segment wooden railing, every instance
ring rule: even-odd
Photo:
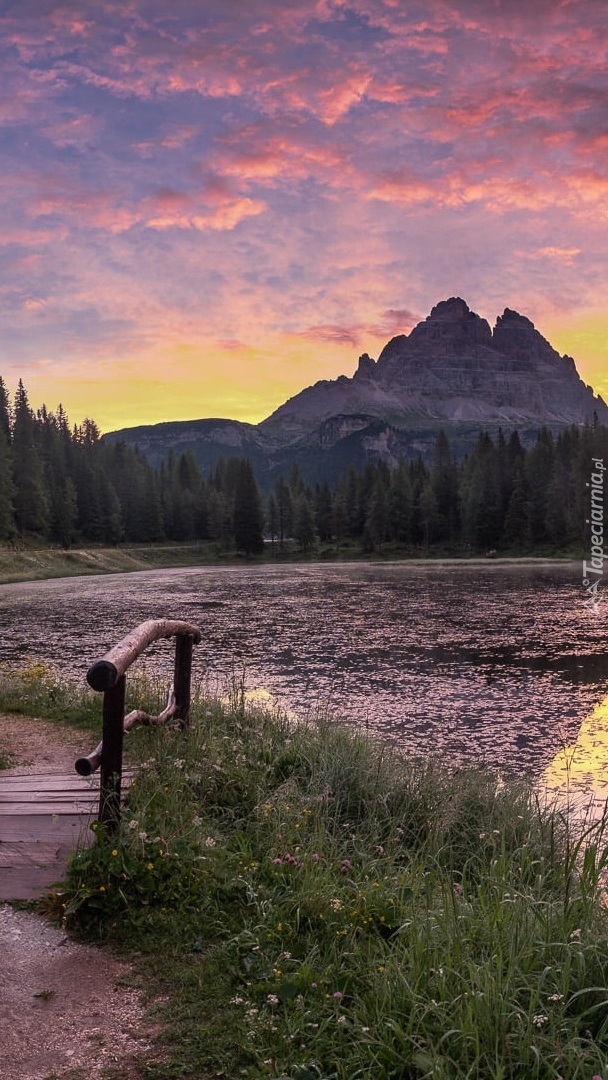
[[[190,704],[192,648],[201,641],[201,631],[192,624],[174,620],[160,619],[143,622],[110,650],[105,656],[90,667],[86,675],[89,685],[96,691],[103,692],[102,740],[91,754],[76,761],[75,768],[80,775],[87,776],[100,768],[100,788],[99,821],[111,832],[119,825],[124,733],[139,723],[163,723],[172,717],[182,726],[188,725]],[[125,715],[126,672],[148,645],[160,639],[176,637],[174,679],[165,710],[157,716],[151,716],[139,709]]]

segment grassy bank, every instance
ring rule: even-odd
[[[364,552],[358,543],[344,544],[337,550],[335,544],[321,546],[302,554],[295,543],[288,543],[282,551],[277,545],[269,545],[262,556],[246,559],[235,552],[223,551],[211,543],[191,544],[159,544],[65,550],[61,548],[38,548],[30,545],[17,549],[0,547],[0,584],[23,581],[98,574],[124,573],[144,570],[215,565],[251,565],[269,563],[275,565],[309,561],[386,561],[394,559],[448,561],[455,559],[460,562],[476,559],[484,564],[517,561],[553,561],[578,559],[578,553],[544,550],[524,555],[518,552],[506,552],[491,560],[486,560],[483,555],[474,557],[446,549],[426,552],[397,545],[385,545],[382,552]]]
[[[57,913],[67,927],[115,944],[134,955],[152,1007],[164,1029],[164,1064],[142,1065],[142,1077],[271,1077],[286,1080],[328,1080],[440,1078],[592,1080],[608,1070],[608,933],[601,880],[605,864],[603,823],[585,836],[564,815],[541,805],[526,785],[502,785],[481,769],[453,772],[438,763],[413,761],[327,721],[294,726],[280,715],[249,707],[236,687],[229,704],[197,699],[190,732],[142,731],[132,737],[142,761],[119,834],[76,856]],[[57,690],[48,712],[65,711],[70,691]],[[0,710],[14,701],[15,683],[0,699]],[[44,715],[45,687],[38,688],[37,715]]]
[[[136,545],[129,547],[74,549],[24,547],[19,549],[0,548],[0,584],[14,582],[84,575],[118,573],[196,565],[210,561],[210,554],[197,545]]]

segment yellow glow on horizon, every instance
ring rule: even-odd
[[[286,333],[268,335],[254,346],[241,341],[172,340],[158,345],[154,350],[125,357],[115,356],[92,361],[88,358],[63,365],[45,360],[24,380],[33,409],[44,404],[53,411],[61,402],[73,424],[88,416],[95,420],[102,431],[174,421],[220,418],[258,424],[288,399],[319,380],[353,375],[362,351],[377,358],[389,337],[369,330],[353,341]],[[546,318],[536,324],[559,352],[574,356],[580,376],[608,401],[608,314],[594,310],[573,321],[562,318]],[[10,395],[14,394],[18,377],[5,378]]]
[[[79,422],[86,416],[95,420],[103,432],[124,428],[172,421],[222,418],[257,424],[287,400],[320,379],[332,379],[341,374],[353,374],[361,351],[351,345],[282,338],[268,340],[255,348],[239,342],[227,344],[174,342],[147,355],[121,359],[108,359],[94,368],[89,363],[73,364],[65,373],[50,364],[25,383],[32,408],[37,409],[44,403],[52,411],[61,402],[72,424]],[[6,379],[9,395],[14,395],[16,380]]]
[[[604,310],[593,310],[573,319],[547,319],[542,332],[559,352],[573,357],[580,377],[608,402],[608,313]]]

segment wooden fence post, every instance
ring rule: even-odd
[[[122,674],[113,686],[104,691],[103,705],[102,752],[101,756],[99,821],[110,833],[117,830],[120,820],[120,804],[122,769],[123,729],[125,710],[125,697],[126,677]]]
[[[189,715],[191,692],[191,674],[193,643],[193,638],[191,634],[185,634],[177,633],[176,638],[176,644],[174,678],[174,685],[176,704],[175,717],[179,720],[182,727],[187,727],[189,723]]]

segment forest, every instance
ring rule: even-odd
[[[308,484],[297,466],[276,480],[267,500],[263,500],[250,462],[237,456],[218,461],[208,476],[202,474],[192,453],[170,454],[156,470],[135,447],[101,439],[97,424],[89,418],[71,427],[63,408],[33,410],[21,381],[12,403],[0,378],[0,542],[8,546],[35,541],[68,548],[75,545],[170,542],[209,542],[222,552],[260,553],[270,544],[277,553],[288,549],[302,552],[351,546],[371,554],[395,545],[407,553],[428,552],[467,554],[584,551],[589,542],[589,486],[594,458],[608,461],[608,428],[568,426],[556,435],[543,428],[532,448],[525,449],[517,433],[481,433],[472,451],[461,461],[456,460],[446,433],[438,432],[432,460],[370,461],[361,472],[351,466],[332,488],[327,482]]]

